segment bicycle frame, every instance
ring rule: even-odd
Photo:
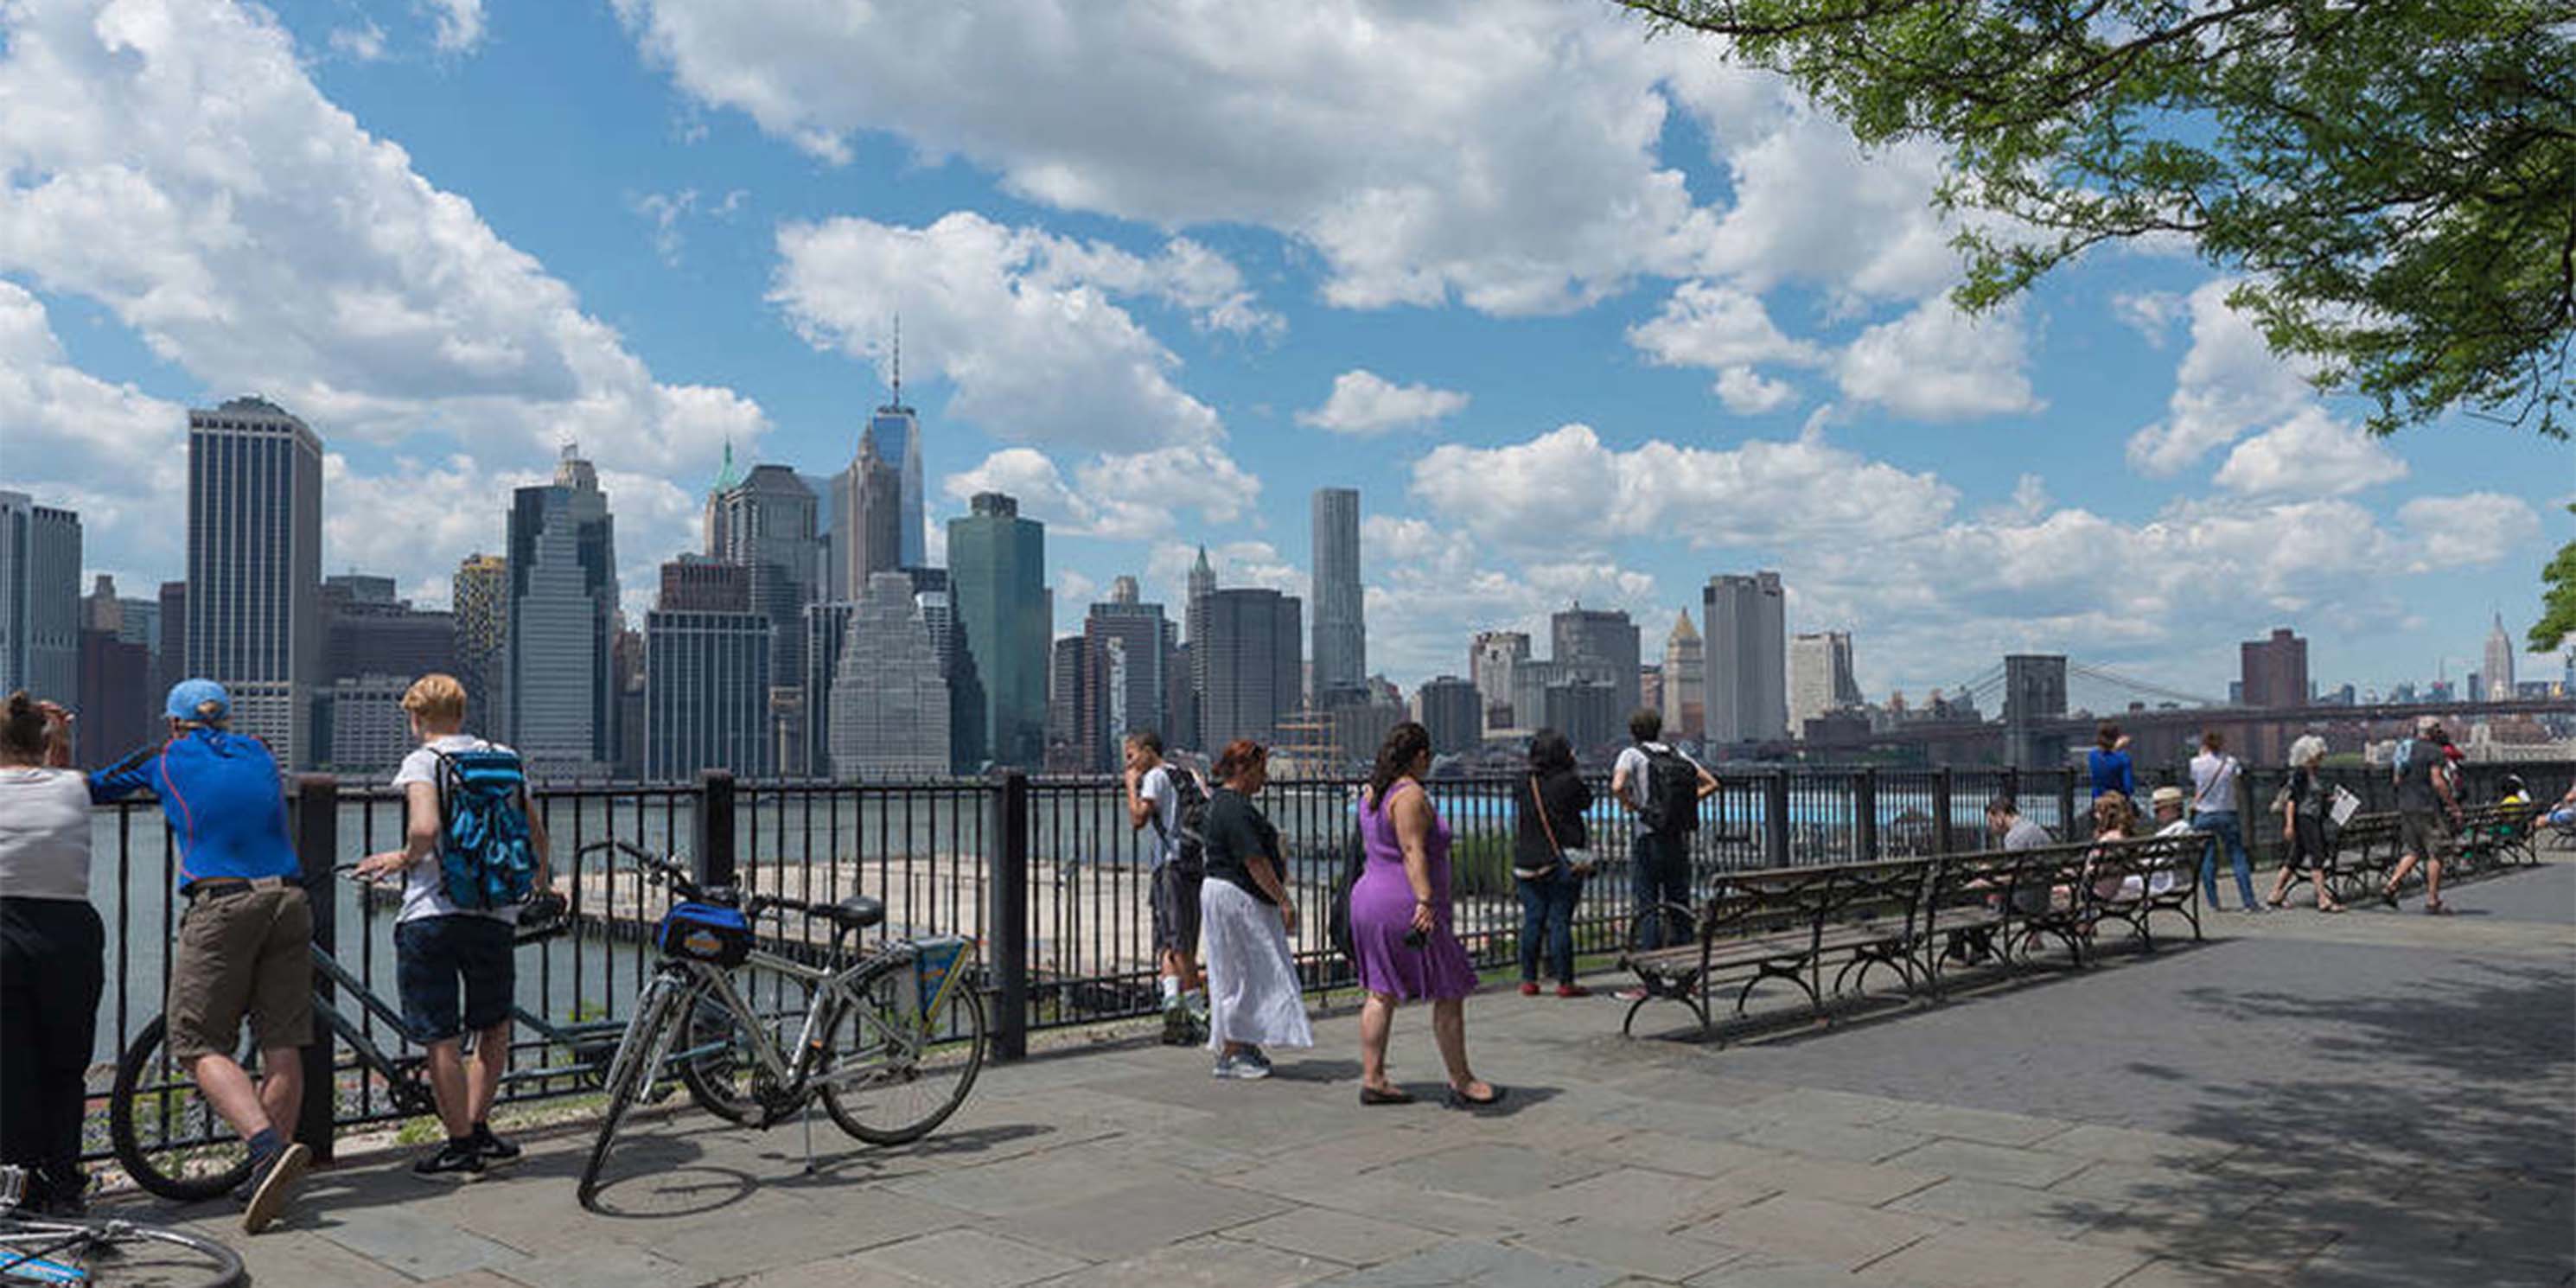
[[[760,1022],[761,1012],[742,997],[731,970],[700,962],[678,961],[669,963],[697,981],[749,1036],[752,1053],[771,1080],[794,1096],[821,1087],[854,1085],[874,1075],[871,1069],[836,1071],[816,1080],[813,1065],[832,1028],[846,1013],[853,1016],[890,1047],[916,1054],[927,1038],[927,1020],[968,972],[951,971],[932,1003],[913,1012],[910,1025],[891,1024],[866,1003],[865,989],[913,960],[917,950],[909,941],[896,941],[845,967],[819,968],[755,947],[744,964],[804,982],[814,990],[797,1037],[793,1059],[779,1047],[770,1025]]]

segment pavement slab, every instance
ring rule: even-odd
[[[929,1139],[896,1149],[860,1147],[818,1119],[810,1171],[800,1125],[741,1131],[677,1103],[645,1116],[612,1158],[599,1213],[573,1201],[588,1125],[524,1131],[525,1161],[468,1186],[423,1185],[394,1153],[349,1157],[317,1175],[279,1227],[248,1239],[224,1204],[175,1209],[131,1195],[101,1197],[101,1213],[185,1223],[240,1248],[258,1284],[360,1288],[943,1288],[1379,1285],[2015,1288],[2576,1288],[2576,914],[2576,861],[2459,887],[2460,917],[2229,918],[2153,957],[2107,953],[2095,969],[1970,982],[1943,1003],[1739,1035],[1621,1038],[1618,1003],[1479,995],[1467,1008],[1479,1070],[1516,1094],[1495,1114],[1356,1104],[1354,1016],[1318,1017],[1318,1045],[1260,1084],[1209,1080],[1205,1054],[1122,1039],[989,1069],[962,1113]],[[1399,1069],[1436,1070],[1424,1024],[1401,1022]]]

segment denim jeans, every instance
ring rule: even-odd
[[[1572,918],[1583,884],[1567,864],[1560,863],[1550,874],[1541,877],[1515,880],[1523,915],[1519,946],[1520,973],[1525,982],[1538,980],[1542,950],[1559,983],[1570,984],[1575,981]]]
[[[1642,949],[1660,948],[1689,934],[1688,925],[1677,912],[1646,919],[1642,914],[1660,902],[1686,908],[1691,904],[1689,860],[1680,837],[1667,838],[1640,830],[1632,843],[1632,893]]]
[[[2204,851],[2201,867],[2201,881],[2205,903],[2214,911],[2218,906],[2218,889],[2216,879],[2216,861],[2220,850],[2225,850],[2230,858],[2243,907],[2253,907],[2257,901],[2252,883],[2249,858],[2244,843],[2236,811],[2204,811],[2196,814],[2191,823],[2195,831],[2214,835],[2217,842]]]

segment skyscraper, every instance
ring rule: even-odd
[[[800,732],[804,747],[792,766],[782,766],[782,771],[828,779],[835,775],[830,759],[831,693],[855,604],[847,601],[819,601],[806,607],[802,620],[805,642],[803,652],[806,669],[800,685],[806,697]]]
[[[552,484],[516,489],[508,527],[507,569],[510,577],[508,671],[509,741],[539,776],[601,777],[619,757],[618,696],[611,656],[619,625],[613,518],[592,464],[566,444]]]
[[[371,676],[409,681],[429,672],[451,672],[456,666],[454,618],[452,612],[416,609],[409,601],[395,597],[393,579],[352,575],[326,578],[321,593],[325,634],[323,679],[328,682]]]
[[[1799,633],[1791,642],[1789,664],[1789,733],[1803,738],[1806,722],[1832,711],[1861,706],[1861,697],[1854,672],[1851,637],[1845,632]]]
[[[916,597],[913,579],[901,572],[881,572],[872,577],[852,607],[829,699],[830,767],[836,779],[937,777],[949,772],[956,757],[950,745],[950,698],[936,643]]]
[[[2267,639],[2240,643],[2241,699],[2243,705],[2260,708],[2294,708],[2308,705],[2307,641],[2287,628],[2275,628]]]
[[[960,771],[974,771],[982,762],[1034,768],[1042,764],[1049,646],[1052,634],[1045,580],[1044,529],[1038,522],[1019,517],[1015,499],[996,492],[972,496],[969,514],[951,521],[949,529],[949,578],[957,625],[982,687],[982,725],[980,741],[954,747]]]
[[[0,491],[0,695],[23,687],[50,700],[69,701],[77,698],[82,607],[78,585],[82,555],[80,518],[72,511],[37,505],[26,494]]]
[[[1513,704],[1517,684],[1516,669],[1531,657],[1531,641],[1527,633],[1515,631],[1486,631],[1475,634],[1470,651],[1470,676],[1485,704],[1487,726],[1497,728],[1511,727],[1534,728],[1535,724],[1521,719]]]
[[[1135,577],[1122,576],[1115,578],[1109,600],[1091,605],[1084,621],[1084,650],[1075,730],[1080,734],[1083,768],[1108,773],[1119,768],[1120,743],[1127,733],[1150,728],[1167,737],[1172,735],[1163,702],[1168,687],[1164,668],[1176,634],[1159,603],[1142,602]]]
[[[900,524],[898,567],[909,568],[929,566],[925,547],[927,535],[920,423],[914,409],[904,404],[901,393],[900,341],[899,323],[895,343],[891,400],[877,408],[869,420],[868,429],[882,458],[896,469],[899,477]],[[845,508],[835,519],[846,519],[849,513]]]
[[[1482,742],[1484,705],[1482,696],[1471,681],[1452,675],[1443,675],[1422,684],[1417,693],[1418,717],[1430,736],[1435,753],[1452,754],[1475,750]]]
[[[1705,691],[1705,657],[1702,639],[1686,610],[1679,614],[1665,644],[1662,660],[1661,710],[1667,737],[1697,740],[1704,735],[1706,724]]]
[[[1711,576],[1703,595],[1707,739],[1715,744],[1727,744],[1780,739],[1788,736],[1786,642],[1784,594],[1778,573],[1765,571],[1750,575]]]
[[[1599,681],[1611,684],[1614,704],[1619,710],[1621,722],[1641,704],[1639,675],[1641,644],[1639,631],[1625,611],[1584,610],[1578,604],[1551,616],[1551,659],[1563,668],[1566,678]]]
[[[2485,642],[2481,679],[2487,691],[2473,696],[2496,700],[2511,700],[2515,695],[2516,686],[2515,665],[2515,646],[2498,613],[2494,617],[2492,629]]]
[[[833,570],[837,579],[835,596],[854,603],[874,573],[923,565],[903,563],[903,486],[901,472],[880,453],[873,427],[862,432],[855,459],[834,480]]]
[[[452,582],[452,622],[458,679],[467,692],[469,728],[493,730],[497,736],[510,728],[506,706],[509,582],[507,561],[503,557],[476,552],[462,559]]]
[[[246,397],[189,412],[187,672],[225,684],[232,698],[231,726],[266,740],[284,766],[305,768],[322,754],[313,744],[312,705],[323,680],[325,625],[321,608],[322,441],[303,421],[264,399]]]
[[[1204,637],[1193,643],[1194,661],[1204,676],[1199,717],[1202,748],[1214,752],[1238,737],[1268,743],[1277,741],[1281,721],[1300,707],[1303,633],[1301,601],[1271,589],[1235,588],[1218,590],[1205,597],[1203,608]]]
[[[655,783],[692,782],[703,768],[724,768],[746,777],[767,777],[775,771],[769,716],[774,625],[766,614],[749,610],[749,575],[741,565],[694,559],[664,564],[659,606],[646,614],[644,680],[645,779]]]
[[[821,548],[817,533],[819,502],[815,494],[791,468],[774,464],[756,465],[747,475],[726,484],[732,469],[729,444],[726,467],[709,495],[706,555],[747,569],[750,609],[770,619],[773,630],[773,675],[779,688],[801,688],[803,636],[801,617],[803,607],[820,593]]]
[[[187,583],[183,580],[161,582],[158,592],[160,611],[160,650],[155,686],[164,692],[187,677]]]
[[[1311,497],[1314,702],[1317,707],[1332,707],[1341,695],[1363,688],[1366,676],[1364,598],[1360,572],[1359,493],[1351,488],[1320,488]]]

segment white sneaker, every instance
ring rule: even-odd
[[[1212,1076],[1219,1079],[1257,1080],[1268,1077],[1271,1072],[1267,1066],[1240,1055],[1226,1055],[1218,1058],[1212,1070]]]

